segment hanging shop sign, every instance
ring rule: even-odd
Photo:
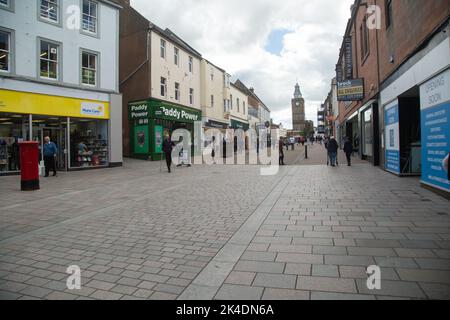
[[[352,79],[353,77],[353,58],[352,37],[346,37],[344,40],[345,69],[346,80],[347,79]]]
[[[355,79],[351,80],[342,81],[337,83],[338,101],[360,101],[364,99],[364,79]]]
[[[420,88],[421,104],[421,121],[422,143],[422,183],[445,191],[450,192],[450,182],[448,178],[448,174],[443,165],[443,161],[450,151],[450,69],[449,69],[421,86]]]
[[[129,119],[131,120],[144,119],[148,119],[150,114],[149,111],[151,110],[147,101],[144,101],[142,102],[131,103],[129,106]]]
[[[385,157],[385,166],[386,170],[390,172],[395,174],[400,175],[400,143],[399,120],[399,108],[397,100],[396,102],[390,105],[385,107],[385,139],[386,143],[385,150],[386,150]]]

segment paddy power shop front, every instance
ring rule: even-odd
[[[72,169],[105,167],[109,166],[109,131],[110,103],[105,101],[86,100],[62,96],[55,96],[36,93],[7,90],[1,89],[0,98],[0,174],[20,172],[20,157],[18,144],[23,141],[38,141],[40,150],[39,160],[43,161],[43,145],[45,136],[49,136],[56,145],[58,150],[56,164],[58,171],[66,171]]]
[[[162,145],[164,137],[168,133],[170,137],[174,131],[178,129],[187,129],[191,134],[191,138],[194,139],[194,123],[197,121],[202,121],[202,115],[200,110],[177,105],[154,99],[150,99],[142,101],[133,102],[128,105],[130,128],[130,139],[132,154],[134,158],[156,161],[161,160],[163,156]]]

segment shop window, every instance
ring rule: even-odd
[[[180,99],[180,85],[179,83],[175,83],[175,100],[179,101]]]
[[[28,120],[28,116],[5,113],[0,113],[0,173],[20,171],[20,163],[19,142],[27,139],[27,133],[29,132],[26,121]]]
[[[71,168],[79,168],[100,167],[109,165],[108,154],[109,154],[108,137],[108,120],[77,119],[73,119],[72,117],[70,127],[70,138],[71,144],[70,148]]]
[[[55,23],[59,23],[60,19],[59,14],[59,0],[40,0],[40,18]]]
[[[82,84],[94,86],[98,85],[97,84],[97,77],[98,59],[98,55],[93,53],[83,51],[82,54]]]
[[[393,5],[392,0],[386,0],[386,27],[388,28],[392,25],[393,13]]]
[[[167,82],[166,78],[162,77],[161,76],[160,87],[160,93],[162,97],[166,97],[167,87]]]
[[[82,26],[83,31],[85,31],[90,33],[97,34],[98,16],[98,4],[95,2],[88,0],[83,0]]]
[[[2,31],[0,29],[0,71],[9,72],[10,72],[10,63],[11,57],[10,59],[11,51],[11,33]]]
[[[175,47],[174,50],[174,64],[178,66],[179,64],[179,49]]]
[[[160,54],[161,58],[165,59],[166,55],[166,41],[165,41],[161,39],[160,42]]]
[[[42,40],[40,42],[40,77],[50,79],[57,80],[59,76],[59,50],[60,46],[57,44]]]

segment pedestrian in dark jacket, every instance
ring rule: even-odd
[[[330,158],[331,166],[334,167],[336,166],[337,158],[337,154],[339,147],[338,143],[337,142],[334,137],[331,137],[330,139],[327,147],[329,156]]]
[[[168,172],[171,173],[172,157],[172,152],[173,148],[175,145],[171,140],[169,136],[170,135],[166,135],[164,140],[163,143],[162,148],[165,155]]]
[[[348,164],[348,166],[351,166],[351,156],[353,152],[353,145],[350,139],[351,138],[346,137],[344,147],[344,152],[345,152]]]
[[[279,165],[285,165],[284,160],[284,144],[283,139],[280,139],[279,144]]]
[[[45,173],[45,177],[49,177],[50,170],[51,171],[53,171],[53,176],[57,176],[56,167],[56,159],[58,150],[55,144],[50,139],[48,136],[44,138],[43,153],[44,157]]]

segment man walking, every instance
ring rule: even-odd
[[[55,144],[50,139],[47,135],[44,139],[44,143],[43,152],[44,157],[45,173],[45,177],[49,177],[49,174],[52,169],[53,172],[53,176],[57,176],[56,167],[56,162],[57,152],[58,150]]]
[[[285,165],[284,160],[284,143],[282,137],[279,142],[279,165],[283,165],[283,166]]]
[[[345,140],[344,147],[344,151],[346,155],[348,166],[351,166],[351,158],[353,151],[353,146],[352,142],[351,142],[349,137],[346,137]]]
[[[172,157],[172,152],[173,148],[175,145],[171,140],[168,134],[166,134],[164,139],[162,148],[165,155],[168,172],[171,173]]]
[[[328,153],[330,158],[331,166],[334,167],[336,166],[337,160],[337,154],[339,147],[338,143],[337,142],[333,136],[332,136],[329,141],[328,146]]]

